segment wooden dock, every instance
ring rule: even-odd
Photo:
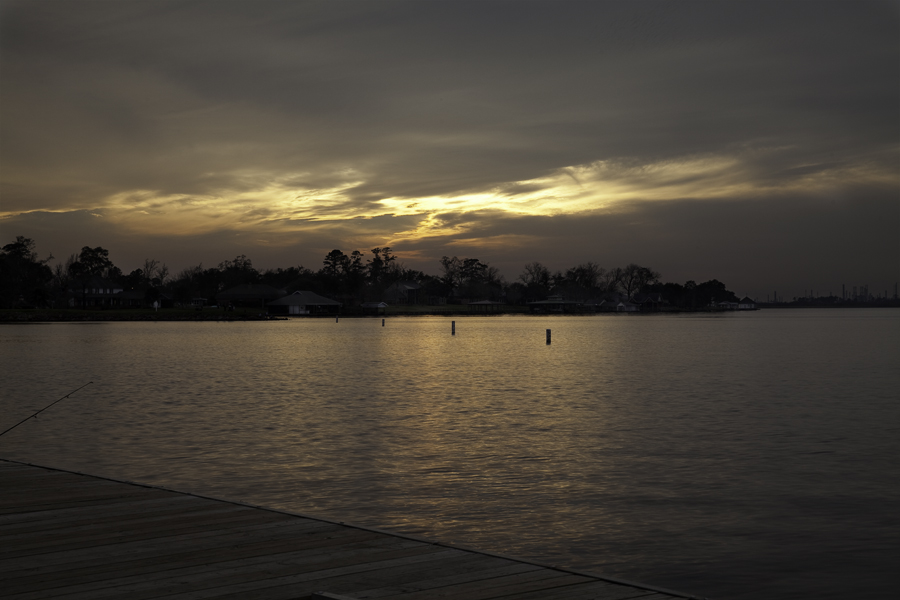
[[[596,575],[556,568],[398,534],[148,486],[0,459],[0,597],[19,600],[52,598],[83,599],[127,598],[132,600],[164,597],[171,600],[228,599],[300,600],[310,598],[400,598],[406,600],[444,599],[603,600],[694,598],[688,595]]]

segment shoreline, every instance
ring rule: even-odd
[[[0,324],[11,323],[94,322],[169,322],[174,321],[207,322],[284,321],[293,319],[370,318],[431,316],[460,317],[531,316],[537,317],[558,316],[624,316],[703,314],[718,314],[776,309],[839,309],[896,308],[900,305],[892,304],[837,306],[795,305],[765,305],[752,311],[708,310],[675,310],[621,313],[608,311],[604,312],[534,313],[519,307],[493,312],[473,311],[462,305],[458,310],[411,310],[402,308],[377,314],[358,312],[334,314],[292,316],[280,315],[267,315],[251,310],[228,312],[217,310],[197,311],[193,309],[164,309],[156,312],[151,309],[117,309],[95,310],[67,309],[0,309]]]

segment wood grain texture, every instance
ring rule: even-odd
[[[640,585],[609,581],[600,576],[574,572],[406,536],[168,490],[13,462],[0,459],[0,585],[5,599],[26,600],[61,597],[71,600],[128,598],[134,600],[166,597],[172,600],[228,599],[239,600],[301,600],[320,590],[354,599],[373,598],[420,600],[568,599],[575,600],[662,600],[687,596]]]

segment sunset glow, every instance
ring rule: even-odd
[[[107,246],[125,267],[153,255],[173,265],[215,263],[237,253],[252,256],[259,265],[318,264],[327,251],[390,245],[408,265],[432,271],[442,254],[477,254],[514,277],[524,262],[546,260],[554,270],[583,261],[644,261],[680,280],[712,272],[702,253],[679,256],[665,240],[705,239],[721,247],[755,247],[783,266],[774,280],[813,276],[828,282],[853,265],[869,264],[872,278],[891,279],[898,265],[869,259],[891,254],[884,241],[897,235],[900,144],[895,129],[899,101],[896,15],[879,3],[835,3],[816,14],[799,3],[759,10],[737,5],[716,13],[703,3],[626,5],[533,3],[517,6],[519,24],[509,29],[506,3],[481,3],[478,27],[464,37],[472,16],[464,6],[421,7],[346,2],[339,11],[302,3],[160,4],[158,10],[138,1],[105,5],[47,0],[43,12],[27,1],[3,4],[0,224],[6,237],[22,234],[36,239],[44,253],[66,254],[85,245]],[[844,249],[814,265],[802,257],[810,242],[841,239]],[[736,256],[730,268],[750,286],[766,286],[748,255]],[[754,21],[752,33],[739,24]]]

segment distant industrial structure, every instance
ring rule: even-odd
[[[868,284],[848,286],[845,284],[841,284],[841,292],[839,296],[829,291],[828,294],[821,294],[814,290],[805,290],[802,296],[795,296],[791,300],[787,300],[776,291],[772,294],[771,299],[767,294],[766,303],[762,306],[772,306],[776,305],[789,306],[900,306],[900,295],[898,295],[898,284],[894,283],[892,294],[888,289],[879,292],[872,292]]]

